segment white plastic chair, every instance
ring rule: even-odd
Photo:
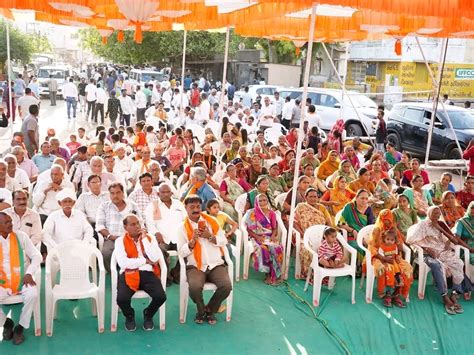
[[[270,142],[274,145],[277,145],[279,137],[283,135],[280,128],[276,127],[272,127],[265,130],[264,135],[265,140],[266,142]]]
[[[277,208],[283,208],[283,204],[286,199],[286,198],[288,194],[287,192],[284,192],[275,197],[275,202],[277,206]]]
[[[328,188],[331,188],[333,183],[333,182],[337,176],[338,172],[336,170],[336,172],[326,178],[325,182],[325,186]]]
[[[210,128],[215,136],[217,137],[219,133],[220,128],[220,124],[218,122],[211,120],[210,119],[207,123],[206,128]]]
[[[224,170],[217,170],[212,177],[212,179],[216,184],[220,186],[225,177],[226,171]]]
[[[34,322],[35,328],[35,336],[41,336],[42,329],[41,328],[41,306],[40,308],[41,302],[41,268],[39,267],[34,276],[34,281],[36,282],[36,286],[38,294],[37,300],[34,306],[33,315]],[[23,303],[22,295],[18,294],[16,295],[9,296],[2,300],[0,300],[0,305],[11,305],[21,303]]]
[[[114,251],[111,258],[111,332],[115,332],[117,329],[117,321],[119,308],[117,304],[117,289],[118,277],[116,256]],[[167,271],[167,267],[164,259],[160,249],[161,258],[160,256],[159,261],[159,265],[161,274],[160,279],[163,289],[166,294]],[[166,320],[166,301],[159,309],[160,326],[160,330],[165,330]],[[150,298],[148,294],[145,291],[139,290],[132,296],[132,299],[141,299]]]
[[[254,247],[252,242],[248,234],[247,228],[246,224],[249,217],[248,212],[243,218],[240,225],[240,228],[242,232],[242,236],[244,248],[244,254],[243,279],[246,280],[248,279],[249,268],[250,262],[250,258],[254,251]],[[288,232],[279,214],[277,213],[278,232],[278,236],[283,247],[283,255],[282,272],[282,276],[284,275],[284,271],[286,266],[287,238]]]
[[[465,267],[465,272],[470,279],[473,280],[474,272],[474,267],[470,262],[470,251],[466,248],[460,245],[455,245],[455,250],[456,256],[461,257],[460,254],[461,250],[463,251],[463,255]]]
[[[307,290],[311,276],[312,271],[314,271],[313,296],[313,306],[318,307],[319,305],[321,288],[323,277],[329,277],[328,289],[332,289],[334,285],[334,278],[342,276],[352,276],[352,287],[351,298],[352,304],[355,304],[355,285],[356,271],[357,251],[347,243],[347,242],[338,232],[337,236],[337,240],[345,250],[348,250],[351,255],[350,263],[341,268],[333,269],[324,268],[319,265],[318,249],[322,241],[325,225],[316,225],[307,229],[304,235],[304,245],[307,250],[310,251],[313,257],[308,273],[304,290],[305,292]]]
[[[300,255],[302,240],[301,235],[298,231],[294,230],[296,236],[295,241],[296,239],[295,254],[296,252],[295,259],[295,279],[301,279],[301,264]]]
[[[234,206],[238,214],[238,223],[240,224],[241,221],[245,212],[245,208],[247,200],[247,193],[245,193],[241,195],[236,198]]]
[[[185,323],[186,321],[187,311],[189,299],[189,286],[187,281],[186,266],[184,259],[180,255],[179,259],[180,267],[180,323]],[[231,321],[233,298],[233,264],[226,247],[223,247],[224,257],[227,265],[227,269],[229,276],[230,281],[232,285],[232,290],[226,300],[226,320],[227,322]],[[216,285],[212,283],[206,282],[203,287],[203,291],[214,291],[217,289]]]
[[[412,247],[414,247],[416,256],[414,260],[414,264],[418,264],[419,268],[418,285],[418,299],[424,299],[426,283],[428,274],[431,270],[428,265],[424,262],[423,253],[423,249],[416,245],[412,244]],[[407,231],[407,238],[415,232],[416,228],[416,224],[409,227]]]
[[[180,191],[180,187],[181,188],[184,177],[184,173],[182,174],[177,178],[176,184],[176,188],[179,192]]]
[[[92,309],[93,315],[97,314],[98,322],[98,330],[101,334],[104,330],[104,323],[105,271],[102,254],[97,248],[84,241],[76,240],[72,240],[61,243],[49,251],[46,261],[46,283],[45,287],[46,307],[46,319],[47,335],[52,337],[53,331],[53,322],[55,311],[57,301],[63,299],[76,299],[93,298]],[[89,269],[91,264],[91,260],[94,256],[97,260],[99,269],[99,283],[90,282],[89,275]],[[60,283],[54,285],[51,276],[52,263],[58,262],[60,274]]]
[[[230,245],[231,250],[235,260],[235,278],[236,282],[240,281],[240,260],[241,256],[242,240],[242,232],[238,229],[235,231],[236,239],[235,245],[231,244]]]
[[[370,252],[367,247],[367,243],[373,231],[374,225],[369,225],[364,227],[358,232],[357,241],[358,247],[365,251],[366,271],[366,303],[371,303],[373,298],[373,293],[375,274],[372,262],[372,258],[373,256]],[[406,262],[410,263],[411,255],[411,250],[408,246],[404,244],[403,247],[403,251],[405,256],[404,259]],[[360,288],[364,287],[363,286],[364,275],[362,275],[360,283]],[[407,302],[409,302],[409,297],[407,297]]]
[[[340,210],[340,211],[336,213],[335,218],[335,225],[338,226],[338,224],[342,216],[342,211],[344,210]],[[348,236],[348,232],[344,229],[340,228],[340,231],[345,239],[347,240]]]

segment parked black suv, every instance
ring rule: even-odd
[[[392,143],[398,151],[406,150],[415,154],[425,156],[433,106],[433,103],[420,103],[408,102],[394,105],[388,116],[387,124],[388,136],[388,142]],[[461,159],[461,154],[457,148],[453,132],[449,125],[447,118],[440,104],[437,110],[430,152],[430,159]],[[463,150],[468,146],[469,142],[474,136],[474,113],[463,108],[452,106],[446,106],[447,111],[456,135]]]

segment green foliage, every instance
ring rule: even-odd
[[[7,60],[6,26],[8,25],[10,29],[10,50],[11,60],[13,61],[17,60],[23,63],[28,63],[30,59],[34,49],[30,41],[30,37],[21,32],[17,29],[9,25],[4,21],[0,21],[0,63],[4,64]]]
[[[53,48],[51,43],[47,37],[47,36],[35,33],[33,34],[25,34],[26,37],[27,35],[27,39],[30,43],[32,48],[33,53],[43,53],[52,52]]]
[[[123,64],[159,64],[164,62],[179,66],[181,62],[183,43],[183,31],[155,32],[144,32],[142,44],[136,44],[133,38],[134,31],[124,31],[124,43],[117,42],[117,32],[109,37],[106,45],[102,44],[102,40],[98,31],[94,29],[81,29],[80,34],[83,45],[94,54],[107,60]],[[187,33],[187,61],[194,61],[211,60],[217,55],[223,55],[225,46],[225,33],[201,31],[192,31]],[[240,43],[244,43],[247,49],[261,48],[266,51],[268,58],[268,41],[264,39],[252,38],[243,38],[231,32],[229,47],[229,55],[231,56],[237,52]],[[271,41],[278,58],[274,58],[280,62],[293,62],[295,48],[292,42],[280,41]]]

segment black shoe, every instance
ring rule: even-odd
[[[130,332],[132,332],[136,330],[136,326],[135,317],[133,316],[129,316],[131,317],[126,317],[125,324],[125,329]]]
[[[13,332],[13,344],[15,345],[19,345],[23,343],[25,339],[24,335],[23,334],[23,326],[19,325],[16,325]]]
[[[12,339],[13,337],[13,333],[14,323],[11,318],[7,318],[3,326],[3,339],[4,341],[8,341]]]
[[[154,325],[153,318],[147,316],[146,309],[143,312],[144,321],[143,325],[143,329],[146,331],[150,331],[154,329]]]

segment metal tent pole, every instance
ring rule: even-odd
[[[299,174],[299,168],[301,163],[302,149],[301,149],[303,141],[304,135],[303,125],[306,114],[306,104],[308,89],[308,84],[309,80],[314,36],[316,19],[316,11],[317,7],[316,3],[312,3],[312,8],[310,26],[308,40],[307,57],[306,55],[304,78],[303,91],[301,103],[301,113],[296,153],[296,161],[293,182],[293,190],[291,202],[287,243],[285,253],[285,262],[283,266],[283,278],[287,280],[290,261],[292,238],[294,224],[296,200],[296,189],[298,184]]]
[[[8,101],[10,118],[12,122],[10,126],[13,131],[13,106],[12,102],[13,100],[12,96],[11,83],[11,62],[10,41],[10,34],[9,25],[6,21],[5,23],[6,27],[6,31],[7,53],[7,77],[8,81],[6,89],[6,90],[10,91],[8,93],[9,103]]]
[[[230,35],[230,28],[231,27],[227,26],[226,31],[226,37],[224,54],[223,73],[222,85],[221,89],[221,93],[219,101],[219,116],[220,120],[219,125],[219,132],[218,141],[220,142],[222,134],[222,125],[224,114],[224,87],[225,89],[227,70],[228,54]],[[222,153],[221,150],[221,143],[218,146],[218,152],[217,158],[220,163],[220,158]]]
[[[431,121],[429,126],[427,146],[425,160],[425,166],[427,166],[429,161],[429,154],[431,146],[432,137],[434,126],[435,119],[438,105],[441,87],[441,82],[443,73],[447,50],[448,40],[445,38],[443,38],[441,47],[440,56],[438,67],[438,79],[435,81],[433,76],[433,82],[436,87],[433,103],[433,108],[431,117]],[[421,50],[421,48],[417,38],[417,42]],[[423,54],[423,56],[427,65],[426,59]]]
[[[326,43],[322,43],[322,49],[323,47],[325,53],[328,58],[333,69],[336,74],[336,77],[340,85],[344,95],[348,98],[350,103],[354,110],[360,123],[365,130],[368,136],[370,142],[375,146],[374,142],[372,138],[369,133],[369,130],[365,125],[359,114],[359,112],[354,103],[352,99],[351,95],[348,94],[345,85],[346,84],[342,81],[341,76],[335,66],[334,62],[329,53],[325,44]]]
[[[183,116],[184,110],[183,106],[184,92],[184,85],[185,67],[186,57],[187,37],[187,31],[186,29],[184,30],[183,47],[182,63],[181,82],[181,88],[182,88],[181,92],[181,96],[180,101],[181,99],[180,106],[180,120]]]

